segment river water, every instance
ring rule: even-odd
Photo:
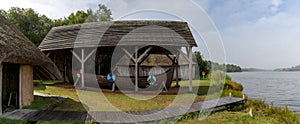
[[[234,81],[242,84],[244,88],[243,92],[249,96],[251,98],[265,100],[267,104],[270,104],[273,100],[275,106],[279,106],[284,107],[288,105],[290,110],[295,111],[299,114],[300,114],[300,72],[275,72],[269,71],[271,72],[250,72],[232,73],[228,73],[232,78],[233,82]]]

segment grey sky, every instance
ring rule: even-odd
[[[300,64],[300,40],[300,11],[299,9],[300,1],[296,0],[194,0],[194,2],[204,8],[215,24],[222,38],[226,54],[226,59],[227,63],[232,63],[246,67],[254,67],[271,69],[273,68],[294,66]],[[8,10],[11,7],[15,6],[34,9],[38,12],[52,18],[60,18],[78,10],[85,10],[89,8],[96,9],[98,3],[102,3],[107,0],[102,0],[98,1],[94,0],[85,1],[79,0],[28,0],[13,0],[15,1],[0,0],[0,9]],[[161,14],[148,12],[143,14],[143,18],[149,17],[149,19],[157,18],[158,19],[162,18],[170,20],[175,18]],[[140,3],[135,0],[129,0],[121,4],[115,6],[126,8],[126,6],[139,6]],[[201,44],[201,51],[205,56],[205,58],[210,58],[204,45],[206,44]],[[178,7],[175,3],[166,3],[162,2],[161,4],[168,4],[169,8]],[[193,13],[187,13],[187,16],[198,16],[199,12],[195,12]],[[150,1],[142,0],[146,3],[149,2],[149,4],[154,1]]]

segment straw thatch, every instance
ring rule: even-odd
[[[44,54],[23,34],[13,25],[8,22],[1,14],[0,17],[0,62],[5,62],[18,64],[27,65],[35,65],[34,67],[36,71],[35,72],[34,77],[36,78],[38,77],[52,79],[59,79],[62,77],[61,76],[57,70],[54,63]],[[43,73],[45,74],[40,74]]]
[[[167,21],[115,21],[113,22],[103,22],[87,23],[76,25],[56,27],[52,28],[39,47],[43,51],[55,50],[60,49],[76,48],[93,47],[99,47],[103,46],[108,47],[120,45],[124,45],[128,46],[133,45],[143,45],[172,46],[182,47],[189,46],[197,46],[189,28],[187,22]]]

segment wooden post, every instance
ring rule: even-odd
[[[137,62],[138,58],[138,49],[139,48],[135,47],[135,53],[136,51],[135,56],[135,92],[138,92],[138,70],[139,72],[138,67],[138,60]]]
[[[26,82],[26,80],[23,81],[23,77],[22,74],[23,76],[23,71],[22,66],[24,65],[20,65],[19,68],[19,94],[15,96],[17,97],[15,98],[18,98],[17,96],[20,96],[19,97],[19,101],[18,105],[19,103],[19,109],[23,108],[22,107],[22,102],[23,98],[21,97],[23,97],[23,93],[22,93],[24,89],[22,89],[22,82]],[[27,90],[31,90],[31,89],[25,89]],[[33,94],[32,92],[32,96],[33,98]],[[30,73],[33,74],[33,73],[34,72]],[[33,82],[33,79],[32,80]],[[33,88],[32,90],[33,91]]]
[[[0,115],[2,115],[2,63],[0,60]]]
[[[189,84],[190,82],[189,87],[189,92],[190,92],[194,91],[192,89],[192,46],[190,46],[187,51],[188,52],[189,60],[189,73],[188,71],[189,77]]]
[[[114,93],[115,89],[115,83],[113,83],[112,86],[112,90]]]
[[[84,57],[85,51],[84,53],[84,48],[82,48],[81,53],[82,53],[81,58],[72,50],[71,51],[73,55],[74,57],[75,55],[75,57],[81,64],[81,68],[80,72],[81,74],[81,78],[82,88],[84,88],[84,71],[85,73],[84,68],[85,63],[88,59],[96,50],[96,48],[91,51],[87,56],[86,58]]]
[[[179,87],[179,79],[178,81],[179,75],[179,53],[176,54],[176,60],[175,58],[176,64],[175,62],[176,66],[175,69],[176,67],[176,87]]]
[[[66,78],[67,72],[66,73],[67,69],[67,65],[66,54],[64,52],[64,73],[63,78],[64,82],[66,82]]]
[[[20,65],[20,91],[18,97],[19,95],[19,105],[21,109],[23,107],[21,106],[31,105],[34,100],[34,91],[33,93],[34,87],[32,82],[33,80],[33,66],[31,65]]]
[[[85,85],[84,78],[84,64],[85,66],[84,62],[85,64],[84,59],[84,48],[82,48],[82,49],[81,53],[82,51],[81,58],[81,71],[80,69],[81,75],[81,79],[82,87],[83,89]]]

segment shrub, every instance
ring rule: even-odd
[[[236,82],[234,82],[230,80],[226,80],[225,82],[224,89],[230,89],[238,91],[243,91],[243,86],[240,84]]]

